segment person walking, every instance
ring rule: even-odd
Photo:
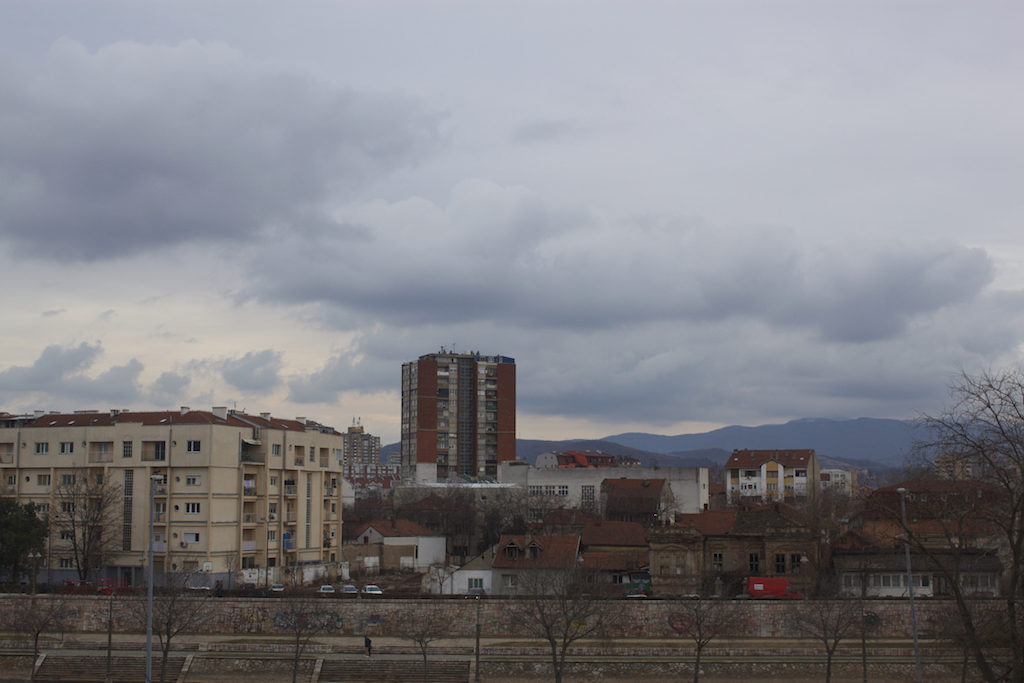
[[[364,636],[364,645],[367,657],[372,657],[372,641],[368,636]]]

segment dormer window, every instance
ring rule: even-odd
[[[504,549],[505,554],[507,559],[512,560],[518,559],[520,547],[513,543],[509,543]]]
[[[530,544],[527,548],[527,557],[530,559],[536,559],[539,555],[542,549],[536,542]]]

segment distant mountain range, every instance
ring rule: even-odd
[[[731,426],[703,433],[668,436],[646,433],[627,433],[609,436],[599,440],[576,439],[556,441],[517,439],[517,458],[533,463],[540,453],[551,451],[588,450],[633,457],[650,466],[721,466],[735,449],[814,449],[823,466],[846,466],[874,470],[900,467],[911,452],[915,442],[923,436],[913,421],[876,418],[862,418],[845,420],[805,418],[781,424],[751,427]],[[398,451],[398,443],[382,447],[383,454]]]

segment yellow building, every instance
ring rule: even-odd
[[[727,501],[731,504],[743,499],[754,499],[767,502],[774,501],[797,502],[816,497],[820,489],[819,466],[814,449],[796,449],[792,450],[735,450],[725,464]]]
[[[218,406],[207,412],[183,407],[177,412],[85,411],[14,416],[0,413],[0,480],[5,494],[39,505],[55,525],[65,513],[67,485],[76,481],[102,482],[116,490],[118,530],[100,573],[130,583],[140,582],[147,549],[151,503],[153,511],[154,571],[188,573],[189,584],[200,585],[310,581],[332,571],[340,559],[341,511],[342,433],[304,418],[282,420],[262,412],[258,417]],[[39,579],[52,583],[77,576],[69,536],[51,531],[40,566]]]

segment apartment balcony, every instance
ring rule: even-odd
[[[243,524],[249,525],[253,525],[257,524],[260,520],[259,516],[255,514],[251,513],[247,513],[243,515]]]
[[[297,516],[296,513],[289,513],[285,515],[285,520],[284,520],[286,524],[295,524],[297,520]]]
[[[153,491],[155,496],[167,496],[167,485],[162,483],[158,483],[153,486]]]
[[[333,498],[337,496],[337,488],[326,488],[324,494],[325,497],[329,498]]]
[[[242,551],[254,551],[258,549],[258,542],[254,540],[242,540]]]
[[[301,457],[295,457],[293,462],[294,466],[303,466],[305,463],[305,458]]]
[[[167,552],[167,542],[158,542],[154,541],[152,545],[153,547],[153,552]]]
[[[282,542],[282,546],[284,550],[295,550],[295,539],[289,539]]]
[[[297,497],[297,485],[285,485],[283,488],[284,495],[287,497]]]
[[[109,463],[113,462],[113,458],[111,452],[101,453],[94,453],[90,452],[88,456],[88,463]]]
[[[247,450],[242,452],[241,459],[241,463],[257,463],[261,464],[265,462],[265,453],[258,451],[249,451]]]
[[[256,497],[259,495],[257,489],[254,487],[243,487],[243,497]]]
[[[13,464],[14,460],[14,456],[13,451],[9,450],[5,450],[4,452],[0,452],[0,464]]]
[[[166,523],[167,514],[164,512],[159,512],[154,515],[153,520],[155,524],[162,524]]]

